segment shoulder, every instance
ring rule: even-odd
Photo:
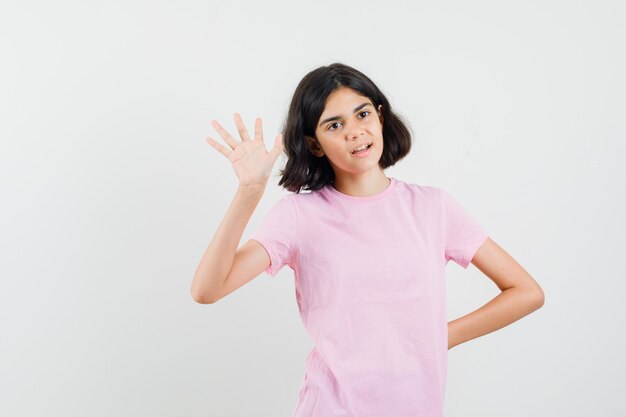
[[[325,194],[325,190],[318,190],[314,191],[302,191],[298,193],[292,192],[284,195],[281,199],[293,206],[295,210],[297,210],[309,207],[315,207],[320,205],[324,202],[328,200]]]
[[[297,217],[295,199],[293,193],[280,195],[273,200],[273,202],[264,202],[259,206],[259,210],[264,213],[265,217],[276,223],[280,223],[288,219],[294,219]]]
[[[315,207],[319,205],[320,195],[318,192],[303,192],[297,193],[293,192],[289,192],[282,195],[275,201],[273,209],[287,215],[297,218],[300,211],[305,210],[310,207]]]
[[[442,188],[432,185],[423,184],[405,181],[396,179],[398,190],[402,195],[418,199],[423,202],[431,202],[438,203],[441,199],[441,195],[446,192]]]

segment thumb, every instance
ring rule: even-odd
[[[274,146],[270,152],[270,153],[273,157],[274,162],[282,152],[284,148],[282,141],[283,136],[280,132],[276,137],[275,139]]]

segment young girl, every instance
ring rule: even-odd
[[[307,357],[295,417],[442,417],[449,348],[501,328],[543,306],[543,289],[510,255],[490,239],[479,223],[445,190],[432,186],[415,184],[385,175],[384,169],[395,164],[411,150],[411,135],[379,88],[365,74],[338,62],[313,70],[301,80],[293,96],[284,127],[284,145],[288,159],[279,184],[291,192],[276,202],[246,244],[237,248],[246,225],[261,198],[275,161],[283,150],[282,134],[276,136],[273,148],[267,153],[263,140],[261,118],[256,118],[255,137],[251,139],[238,114],[234,117],[242,141],[235,140],[217,121],[211,122],[229,148],[208,137],[208,142],[231,161],[240,183],[233,202],[201,260],[192,282],[192,296],[198,303],[214,303],[264,272],[274,277],[286,263],[294,272],[296,297],[303,322],[315,345]],[[447,324],[444,269],[450,258],[465,269],[471,262],[502,290],[498,296],[475,311]]]

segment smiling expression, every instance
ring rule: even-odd
[[[324,110],[318,122],[315,133],[319,145],[311,138],[307,138],[308,145],[312,153],[319,157],[326,156],[336,174],[357,174],[372,169],[380,169],[378,162],[383,152],[383,136],[382,132],[383,122],[380,105],[377,111],[369,98],[358,93],[348,87],[340,87],[332,92],[327,98]],[[370,148],[359,155],[352,154],[354,150],[364,144],[371,144]]]

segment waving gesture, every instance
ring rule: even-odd
[[[207,142],[231,161],[236,174],[239,180],[240,186],[265,186],[271,174],[272,168],[276,160],[283,150],[282,137],[281,132],[276,136],[273,148],[268,152],[264,144],[262,128],[262,120],[258,116],[256,119],[254,140],[250,138],[239,113],[235,113],[234,118],[237,128],[242,140],[239,141],[234,138],[215,120],[210,121],[213,126],[231,149],[225,147],[210,137],[207,137]]]

